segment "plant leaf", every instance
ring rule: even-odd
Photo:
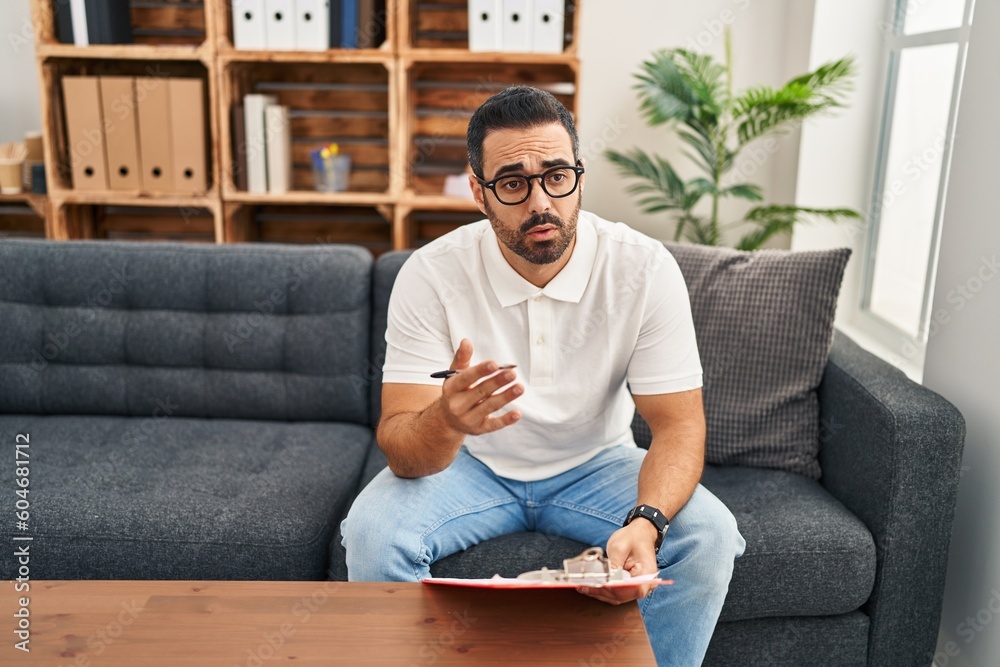
[[[720,191],[720,197],[734,197],[752,201],[763,201],[763,191],[761,187],[755,184],[747,183],[742,184],[738,184],[725,188]]]
[[[740,146],[769,133],[785,130],[791,125],[826,110],[843,106],[844,97],[851,90],[852,80],[855,73],[854,59],[849,57],[823,64],[815,70],[794,78],[777,90],[768,86],[757,86],[744,91],[734,102],[734,118],[737,123],[737,135]]]
[[[795,220],[800,220],[807,216],[812,216],[835,220],[842,218],[855,219],[861,219],[861,214],[851,209],[840,208],[830,209],[819,209],[786,205],[768,205],[753,208],[746,213],[744,217],[748,222],[758,222],[765,221],[775,218],[784,218],[789,217]]]
[[[686,229],[686,238],[696,243],[712,246],[718,245],[718,235],[713,230],[710,224],[699,218],[692,217],[690,221],[692,223]]]
[[[648,195],[639,202],[647,213],[671,209],[684,208],[686,193],[685,186],[669,162],[657,156],[655,160],[640,149],[633,149],[627,153],[611,150],[605,151],[605,155],[618,169],[623,175],[640,179],[640,182],[632,184],[627,188],[630,193]]]
[[[640,111],[653,126],[676,120],[682,121],[691,115],[692,108],[699,102],[670,51],[660,50],[653,54],[652,59],[642,63],[640,73],[635,75],[638,82],[635,87],[639,92]]]
[[[692,114],[704,125],[714,125],[721,114],[725,103],[725,91],[723,79],[725,70],[723,66],[715,62],[711,56],[699,54],[683,49],[676,49],[670,53],[689,86],[697,102]]]
[[[691,159],[705,170],[707,174],[712,174],[714,170],[714,165],[717,159],[715,148],[707,137],[699,133],[693,132],[686,129],[679,129],[677,133],[680,139],[686,143],[694,149],[701,160],[689,153],[688,154]]]
[[[851,209],[818,209],[785,205],[769,205],[753,208],[745,214],[745,221],[757,224],[759,228],[743,236],[736,248],[742,250],[754,250],[759,249],[761,245],[774,235],[791,230],[795,224],[811,217],[819,217],[831,220],[837,220],[842,218],[855,219],[862,218],[859,213]]]
[[[795,218],[777,217],[769,220],[760,222],[759,228],[744,235],[735,248],[739,250],[749,251],[758,250],[763,243],[776,234],[791,230],[796,222]]]

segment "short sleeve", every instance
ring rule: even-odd
[[[430,373],[447,368],[454,355],[449,333],[445,304],[441,297],[440,282],[418,254],[413,254],[402,266],[394,283],[389,302],[386,335],[387,348],[382,383],[426,384],[440,384],[440,380],[429,378]]]
[[[674,257],[664,248],[655,255],[647,292],[637,343],[627,369],[627,379],[631,392],[636,395],[654,395],[692,390],[702,387],[702,370],[686,283]]]

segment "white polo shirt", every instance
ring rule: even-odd
[[[544,479],[572,469],[608,447],[621,444],[635,446],[630,427],[635,405],[628,390],[637,395],[672,393],[701,387],[702,373],[686,286],[676,262],[662,244],[620,223],[610,223],[593,214],[580,211],[576,244],[565,267],[542,289],[522,278],[504,259],[488,219],[466,225],[415,251],[402,267],[395,282],[388,309],[387,346],[383,382],[440,385],[429,373],[448,368],[463,337],[473,344],[473,364],[491,359],[501,364],[516,363],[518,380],[526,390],[500,412],[516,407],[523,413],[519,422],[491,433],[466,438],[468,450],[500,476],[523,481]]]

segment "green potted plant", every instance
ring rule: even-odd
[[[742,236],[736,247],[743,250],[757,250],[773,235],[790,230],[797,222],[816,217],[833,220],[861,218],[860,213],[847,208],[822,209],[776,204],[759,205],[749,209],[742,220],[720,224],[719,203],[727,197],[762,203],[764,197],[761,187],[752,183],[727,183],[741,151],[750,143],[769,134],[782,132],[812,116],[844,106],[844,98],[850,90],[855,67],[853,57],[832,61],[785,83],[780,89],[758,85],[734,95],[732,88],[732,62],[730,40],[726,33],[724,66],[711,57],[682,49],[660,50],[642,64],[636,85],[642,113],[651,127],[664,125],[691,149],[685,153],[703,173],[686,181],[681,178],[668,160],[636,148],[624,153],[608,149],[604,154],[624,175],[638,180],[628,190],[641,198],[638,202],[645,213],[671,212],[675,224],[673,240],[685,239],[704,245],[719,245],[723,231],[751,222],[756,228]],[[710,214],[695,214],[695,209],[705,196],[711,199]]]

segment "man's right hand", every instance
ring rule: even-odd
[[[461,371],[444,380],[439,405],[446,422],[454,430],[467,435],[476,435],[495,431],[515,423],[522,416],[519,410],[510,410],[499,417],[492,414],[520,396],[524,390],[522,385],[514,384],[502,392],[494,395],[499,389],[515,381],[516,373],[514,369],[506,369],[499,372],[499,363],[491,360],[469,367],[474,348],[468,339],[462,339],[451,364],[450,369]]]

